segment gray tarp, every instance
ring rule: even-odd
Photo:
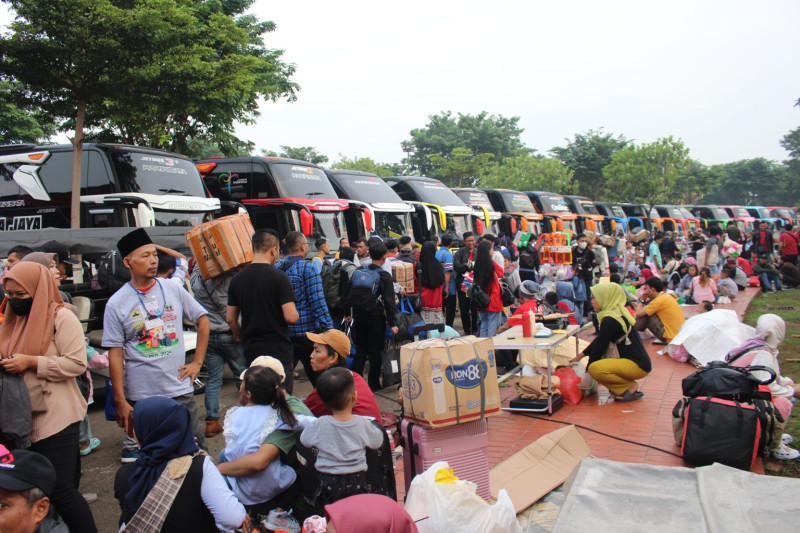
[[[123,236],[136,228],[122,227],[118,228],[60,229],[52,228],[39,230],[19,231],[0,231],[0,255],[15,245],[24,245],[35,249],[39,248],[48,241],[55,240],[66,245],[72,254],[105,253],[116,248],[117,241]],[[192,228],[187,227],[169,226],[158,226],[145,228],[155,243],[170,248],[185,252],[190,250],[183,235]]]
[[[566,499],[555,525],[553,533],[657,532],[737,533],[793,531],[800,521],[800,479],[755,474],[716,464],[696,469],[627,463],[591,458],[582,461],[565,484]]]

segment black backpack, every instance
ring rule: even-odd
[[[529,241],[525,248],[519,249],[519,268],[522,270],[538,270],[540,263],[540,258],[538,248],[537,250],[535,241]]]
[[[102,257],[99,263],[97,276],[98,282],[102,288],[112,293],[114,293],[131,280],[130,272],[122,263],[123,258],[117,250],[111,250]]]
[[[331,265],[327,262],[323,262],[321,274],[322,280],[323,291],[326,303],[330,309],[336,308],[340,305],[342,297],[348,281],[348,277],[340,260]]]
[[[706,396],[742,402],[751,402],[753,398],[758,396],[759,385],[767,385],[773,382],[776,377],[775,371],[768,367],[762,366],[735,367],[721,361],[712,361],[704,368],[699,370],[683,379],[682,386],[684,396],[692,398]],[[770,378],[762,382],[750,373],[754,371],[764,371],[770,374]]]

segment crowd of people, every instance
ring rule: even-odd
[[[575,235],[570,259],[558,264],[541,263],[536,243],[520,247],[504,235],[447,234],[419,244],[409,236],[386,240],[376,236],[351,243],[343,239],[335,256],[325,238],[314,241],[318,253],[308,262],[308,237],[291,231],[282,241],[270,230],[257,230],[252,238],[253,263],[205,281],[198,268],[180,253],[154,244],[144,228],[130,232],[116,246],[131,279],[111,296],[105,307],[102,345],[107,351],[115,418],[125,434],[113,490],[121,508],[120,525],[134,529],[153,522],[170,531],[249,529],[252,518],[263,516],[267,529],[300,529],[290,510],[301,495],[332,522],[351,523],[367,489],[365,449],[383,447],[386,433],[369,419],[382,420],[374,392],[388,385],[382,369],[387,342],[398,334],[398,301],[411,301],[424,322],[453,326],[458,307],[463,334],[491,337],[520,322],[525,312],[557,316],[574,325],[593,320],[597,336],[574,361],[588,357],[587,372],[621,403],[644,398],[638,382],[653,369],[641,335],[651,336],[654,343],[670,343],[685,322],[680,302],[695,302],[707,310],[722,298],[734,299],[756,276],[764,292],[798,286],[798,234],[788,225],[776,240],[763,224],[759,231],[741,233],[736,226],[696,231],[682,241],[668,231],[639,242],[631,236]],[[19,246],[9,250],[2,283],[4,294],[0,346],[4,396],[17,403],[4,410],[2,441],[10,460],[50,466],[40,484],[17,483],[0,490],[33,491],[35,513],[52,516],[50,504],[71,531],[97,531],[90,507],[79,490],[80,458],[99,445],[88,426],[87,397],[82,388],[91,357],[76,311],[59,287],[66,265],[74,260],[62,244],[41,253]],[[305,494],[291,451],[300,444],[317,450],[315,491]],[[764,363],[777,368],[774,356],[785,333],[772,321],[759,329]],[[225,364],[234,372],[239,404],[221,416],[219,398]],[[204,421],[195,404],[192,384],[204,364],[207,370]],[[298,361],[314,390],[303,400],[293,396]],[[226,446],[215,464],[204,452],[207,439],[223,434]],[[398,515],[398,532],[415,529],[385,495],[373,504]],[[185,360],[184,323],[197,333],[192,360]],[[397,263],[412,264],[413,288],[397,277]],[[782,377],[780,395],[793,397],[798,388]],[[783,458],[800,454],[783,446]],[[32,461],[23,448],[45,458]]]

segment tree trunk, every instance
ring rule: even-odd
[[[87,103],[85,98],[79,96],[75,127],[75,135],[73,139],[73,152],[71,210],[71,222],[70,227],[74,229],[80,228],[80,205],[82,162],[82,155],[83,133]]]

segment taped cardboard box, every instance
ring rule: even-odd
[[[490,486],[492,498],[497,499],[500,489],[505,489],[510,497],[518,514],[566,481],[569,476],[582,460],[590,455],[592,450],[574,426],[566,426],[543,436],[490,470]]]
[[[495,353],[492,339],[469,336],[445,340],[436,338],[403,345],[400,354],[400,365],[404,399],[405,417],[416,424],[432,428],[448,426],[500,414],[500,402]]]
[[[391,264],[393,280],[397,283],[401,285],[407,294],[415,294],[414,281],[414,264],[401,261],[396,261]]]
[[[251,241],[254,229],[249,217],[245,212],[234,215],[226,216],[198,226],[187,232],[185,236],[200,270],[203,280],[217,277],[242,265],[252,262],[254,256]]]

